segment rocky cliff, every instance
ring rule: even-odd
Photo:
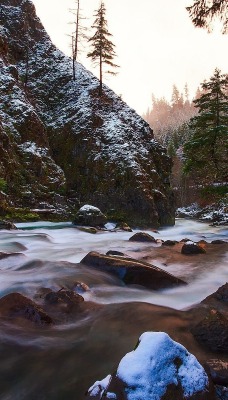
[[[76,197],[79,203],[92,203],[113,217],[121,217],[141,225],[173,224],[174,220],[173,198],[169,182],[171,163],[164,149],[154,140],[152,131],[147,123],[121,100],[115,93],[105,86],[102,98],[98,97],[98,80],[80,64],[77,64],[76,81],[72,80],[72,61],[54,46],[37,16],[32,2],[28,0],[1,0],[0,13],[0,66],[1,72],[0,83],[1,87],[0,100],[0,176],[7,181],[11,197],[22,205],[37,204],[41,201],[53,201],[55,193],[64,193]]]

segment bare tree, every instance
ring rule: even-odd
[[[69,11],[73,14],[75,20],[71,23],[75,25],[75,26],[74,30],[71,36],[72,62],[73,60],[73,80],[76,80],[76,64],[78,59],[78,55],[80,51],[79,47],[80,43],[82,48],[83,44],[83,41],[87,39],[88,39],[86,34],[87,30],[87,28],[82,24],[82,20],[86,20],[85,19],[81,14],[80,5],[80,0],[75,0],[76,2],[76,8]]]

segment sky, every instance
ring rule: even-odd
[[[194,0],[104,0],[107,11],[108,30],[113,35],[112,41],[115,45],[117,57],[115,61],[120,67],[116,76],[112,77],[107,74],[104,78],[104,82],[126,101],[134,109],[141,115],[151,106],[152,93],[159,98],[164,96],[167,100],[171,100],[172,89],[174,84],[178,87],[179,91],[183,93],[186,82],[189,88],[190,98],[194,96],[197,88],[204,79],[209,79],[213,74],[215,68],[219,68],[224,73],[228,73],[228,35],[222,35],[219,24],[215,25],[214,31],[209,34],[206,30],[194,27],[189,17],[185,7],[192,4]],[[71,54],[69,37],[74,27],[68,23],[74,19],[69,9],[75,8],[75,0],[33,0],[39,17],[55,45],[67,55]],[[84,23],[91,26],[94,21],[94,12],[99,8],[100,0],[80,0],[81,14],[89,19]],[[98,76],[98,68],[94,67],[87,55],[90,49],[86,42],[84,50],[79,57],[79,61],[88,69]],[[87,35],[92,36],[92,30]]]

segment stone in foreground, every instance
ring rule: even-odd
[[[205,400],[214,399],[213,394],[209,388],[209,382],[207,374],[195,357],[187,351],[185,347],[171,339],[166,333],[160,332],[145,332],[141,336],[135,350],[125,355],[121,361],[115,374],[107,376],[104,380],[95,382],[88,391],[87,398],[97,400],[104,399],[127,400],[182,400],[186,399],[191,400]]]
[[[73,224],[78,225],[93,226],[104,226],[104,225],[107,221],[107,220],[106,216],[102,213],[100,209],[91,205],[85,205],[79,209],[77,213],[73,222]]]
[[[20,318],[26,319],[36,324],[41,325],[54,323],[53,322],[52,318],[48,315],[46,313],[40,306],[35,303],[30,299],[24,296],[19,293],[10,293],[0,299],[0,316],[8,318],[15,320],[15,319]]]
[[[96,252],[89,252],[81,261],[81,263],[87,266],[106,272],[116,275],[126,284],[134,284],[143,286],[149,289],[156,290],[162,289],[175,286],[186,284],[185,282],[178,278],[157,267],[147,263],[130,258],[121,256],[110,256]]]

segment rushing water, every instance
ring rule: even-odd
[[[35,291],[42,287],[48,287],[55,289],[65,286],[74,280],[84,282],[91,287],[91,291],[86,295],[86,299],[102,303],[113,303],[129,301],[144,301],[155,304],[181,309],[199,301],[214,291],[227,280],[227,255],[214,253],[210,256],[192,257],[185,257],[183,265],[183,257],[174,259],[169,262],[161,257],[161,245],[156,245],[128,242],[133,233],[123,232],[101,232],[95,235],[79,231],[70,224],[38,223],[17,224],[19,231],[0,232],[0,251],[22,253],[0,261],[1,274],[0,289],[1,295],[14,291],[18,291],[32,297]],[[185,280],[190,284],[186,287],[181,287],[160,292],[149,291],[137,288],[128,288],[107,274],[76,265],[90,251],[97,251],[105,254],[109,250],[118,250],[135,258],[139,258],[146,254],[151,263]],[[166,239],[179,240],[186,237],[194,241],[203,239],[209,242],[214,239],[224,239],[227,234],[227,230],[223,228],[211,227],[206,224],[188,220],[177,220],[176,226],[163,229],[159,233],[149,232],[157,239]],[[172,252],[172,248],[166,249],[162,247],[163,253]]]
[[[187,334],[178,333],[186,324],[185,313],[149,305],[148,303],[180,310],[199,302],[227,281],[227,256],[224,245],[211,245],[206,254],[198,256],[182,256],[179,248],[166,248],[158,244],[145,244],[128,241],[133,233],[123,232],[100,232],[94,235],[80,231],[69,224],[58,224],[44,222],[17,224],[18,231],[0,231],[0,252],[13,253],[10,257],[0,259],[0,296],[13,292],[19,292],[35,300],[37,291],[43,287],[57,290],[63,287],[72,288],[75,281],[85,282],[91,289],[84,296],[86,301],[91,301],[100,304],[100,308],[92,313],[86,313],[79,317],[68,316],[60,323],[48,328],[34,326],[29,322],[19,325],[0,321],[0,400],[80,400],[84,398],[83,392],[96,380],[103,377],[114,370],[122,356],[131,349],[140,334],[145,330],[165,330],[186,345],[189,343],[189,349],[204,358],[205,354],[192,341]],[[137,287],[127,287],[114,277],[79,264],[83,257],[90,251],[106,252],[109,250],[118,250],[132,257],[145,260],[187,281],[187,286],[156,292]],[[186,237],[194,241],[205,240],[209,242],[215,239],[226,239],[227,229],[214,227],[190,220],[176,220],[176,226],[162,229],[158,233],[150,232],[156,239],[180,240]]]

